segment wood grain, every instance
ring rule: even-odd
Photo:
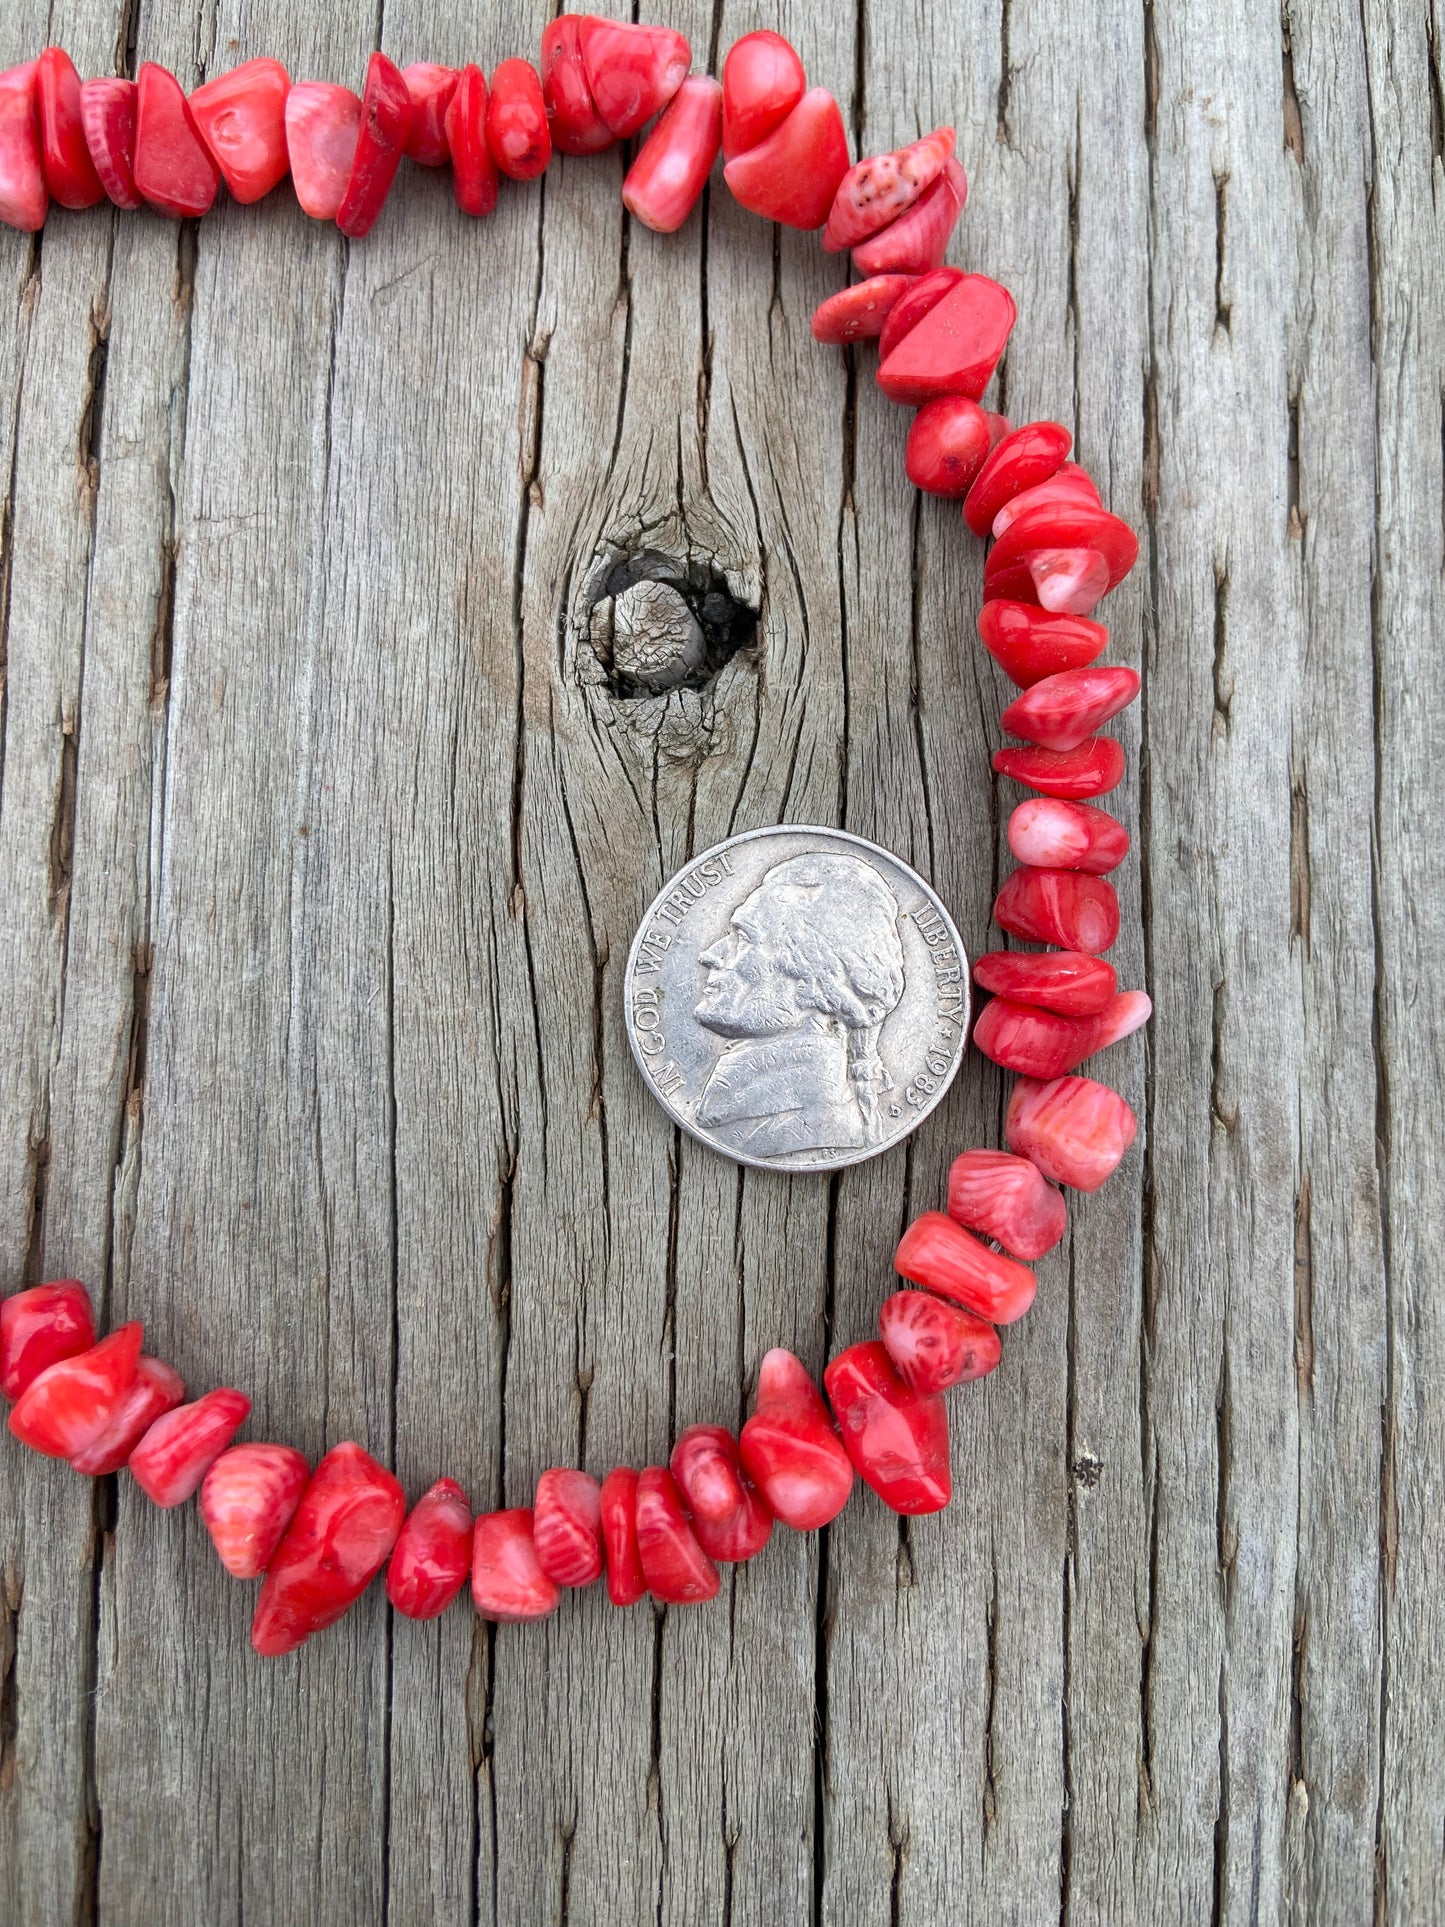
[[[0,1442],[0,1921],[756,1922],[1419,1921],[1445,1916],[1440,1783],[1445,1345],[1427,1234],[1445,1208],[1439,1148],[1445,372],[1441,13],[1383,1],[1232,4],[1014,0],[847,10],[676,0],[700,66],[760,24],[789,33],[870,152],[951,121],[972,187],[952,258],[1008,281],[1021,305],[997,405],[1065,420],[1110,505],[1142,533],[1141,568],[1108,607],[1116,655],[1144,674],[1119,810],[1135,834],[1117,962],[1159,1013],[1107,1066],[1143,1125],[1116,1183],[1083,1200],[995,1379],[952,1401],[956,1505],[911,1526],[860,1500],[817,1540],[781,1536],[703,1612],[613,1612],[591,1593],[538,1629],[393,1622],[378,1591],[294,1661],[262,1668],[247,1648],[250,1594],[221,1575],[194,1513],[157,1515],[125,1477],[93,1488]],[[762,1351],[786,1343],[813,1365],[872,1329],[900,1226],[940,1197],[956,1149],[1000,1140],[1005,1081],[978,1060],[910,1145],[827,1183],[736,1170],[674,1132],[637,1079],[623,1036],[619,973],[641,908],[686,856],[740,829],[784,820],[841,823],[917,863],[982,950],[1018,790],[988,770],[1005,682],[973,640],[982,558],[950,509],[902,486],[904,419],[873,387],[871,354],[817,350],[807,321],[844,269],[807,237],[767,233],[715,183],[681,234],[663,241],[623,218],[620,155],[560,163],[473,227],[438,177],[407,169],[375,234],[353,246],[276,197],[179,228],[147,216],[54,215],[41,241],[0,234],[0,952],[11,1020],[0,1062],[0,1285],[76,1272],[199,1386],[229,1378],[255,1397],[250,1437],[366,1444],[416,1493],[445,1470],[482,1506],[525,1503],[547,1463],[658,1459],[684,1423],[743,1418]],[[162,59],[189,85],[265,50],[301,76],[359,80],[368,52],[492,64],[535,45],[549,7],[428,0],[332,5],[17,0],[0,21],[0,65],[60,39],[88,72]],[[586,610],[600,561],[643,544],[710,563],[762,611],[758,639],[700,692],[621,699],[591,650]]]

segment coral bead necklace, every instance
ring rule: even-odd
[[[754,1411],[740,1431],[694,1424],[677,1439],[667,1467],[544,1470],[531,1505],[474,1516],[462,1487],[443,1477],[408,1510],[400,1483],[355,1442],[338,1445],[314,1466],[285,1443],[234,1442],[251,1409],[244,1392],[222,1387],[190,1402],[176,1372],[144,1351],[138,1322],[97,1339],[90,1297],[77,1280],[43,1284],[0,1301],[0,1383],[16,1438],[94,1478],[126,1469],[157,1507],[195,1497],[219,1558],[233,1576],[262,1581],[251,1633],[257,1653],[286,1654],[340,1617],[386,1566],[386,1595],[401,1615],[428,1620],[450,1607],[469,1577],[475,1609],[491,1621],[523,1621],[555,1612],[563,1591],[604,1581],[614,1604],[704,1602],[720,1590],[719,1566],[759,1555],[774,1529],[819,1530],[847,1503],[856,1475],[900,1515],[939,1511],[952,1497],[945,1391],[997,1368],[1000,1327],[1026,1313],[1038,1287],[1032,1268],[1066,1233],[1065,1187],[1094,1191],[1112,1174],[1137,1134],[1129,1104],[1078,1067],[1148,1021],[1149,998],[1120,988],[1103,954],[1119,934],[1119,907],[1109,876],[1129,852],[1128,831],[1097,802],[1123,779],[1123,750],[1099,729],[1137,697],[1137,673],[1101,662],[1109,632],[1091,616],[1138,556],[1132,531],[1106,509],[1059,423],[1012,424],[982,404],[1017,317],[1013,299],[996,281],[943,264],[968,188],[950,127],[852,165],[841,111],[779,34],[751,32],[729,51],[720,80],[692,74],[689,43],[673,30],[564,13],[544,29],[538,64],[510,58],[491,73],[372,57],[363,91],[290,77],[277,61],[257,58],[187,94],[163,67],[84,82],[59,47],[0,77],[0,222],[36,231],[50,206],[149,208],[176,219],[203,216],[224,186],[236,202],[258,202],[288,178],[305,213],[361,238],[380,217],[401,163],[450,169],[458,209],[480,219],[496,208],[502,178],[531,180],[560,152],[584,156],[642,137],[621,192],[631,216],[662,233],[678,229],[697,203],[720,155],[733,197],[766,220],[821,232],[825,249],[849,253],[860,278],[817,308],[812,333],[823,344],[878,340],[878,385],[915,412],[904,460],[915,486],[961,504],[962,520],[990,546],[978,634],[1020,692],[1000,720],[1021,745],[996,752],[994,770],[1038,792],[1013,810],[1007,838],[1019,865],[997,895],[996,922],[1042,950],[999,950],[977,960],[974,982],[992,995],[974,1029],[980,1051],[1020,1076],[1007,1110],[1007,1151],[967,1149],[952,1164],[945,1210],[925,1212],[903,1235],[894,1263],[904,1284],[880,1308],[878,1340],[851,1345],[828,1363],[822,1389],[787,1350],[760,1361]]]

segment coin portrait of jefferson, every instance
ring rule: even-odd
[[[702,1026],[727,1041],[711,1069],[699,1101],[696,1121],[737,1153],[760,1159],[808,1152],[859,1149],[880,1142],[885,1132],[881,1101],[894,1085],[878,1051],[882,1025],[902,999],[906,982],[897,900],[883,876],[860,856],[822,851],[792,858],[774,866],[733,914],[726,934],[699,956],[707,981],[694,1013]]]

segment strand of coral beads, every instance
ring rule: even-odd
[[[223,183],[237,202],[257,202],[289,176],[303,210],[360,237],[377,221],[403,158],[451,170],[458,207],[479,218],[496,206],[500,175],[523,181],[544,172],[554,151],[590,155],[645,133],[621,190],[632,216],[661,232],[678,228],[701,196],[721,149],[732,195],[764,219],[822,232],[825,249],[850,252],[861,280],[821,304],[812,330],[825,343],[878,338],[883,392],[914,409],[906,466],[917,486],[960,501],[970,529],[991,537],[980,637],[1021,691],[1001,720],[1026,746],[998,751],[994,768],[1041,793],[1014,810],[1007,835],[1021,866],[1004,884],[994,912],[1003,930],[1054,949],[997,951],[978,962],[977,983],[994,995],[975,1027],[980,1050],[1023,1075],[1007,1111],[1008,1152],[965,1150],[952,1167],[946,1211],[925,1213],[903,1236],[895,1265],[908,1284],[881,1307],[879,1341],[849,1347],[827,1366],[824,1397],[798,1358],[777,1349],[761,1360],[754,1413],[740,1431],[692,1425],[662,1467],[543,1471],[531,1506],[473,1516],[463,1489],[443,1478],[409,1512],[400,1483],[355,1443],[340,1444],[315,1466],[286,1444],[234,1442],[251,1409],[244,1393],[224,1387],[187,1404],[178,1374],[142,1351],[141,1325],[126,1323],[97,1342],[91,1300],[74,1280],[21,1291],[0,1306],[0,1382],[17,1438],[93,1477],[125,1468],[158,1507],[193,1497],[229,1573],[262,1580],[251,1636],[258,1653],[286,1653],[341,1616],[388,1561],[387,1595],[399,1613],[423,1620],[445,1611],[470,1576],[476,1610],[494,1621],[549,1615],[564,1589],[605,1580],[614,1603],[703,1601],[719,1591],[718,1565],[757,1556],[775,1526],[816,1531],[839,1513],[858,1473],[898,1513],[934,1512],[951,1498],[945,1389],[993,1371],[1001,1356],[997,1327],[1023,1315],[1037,1290],[1031,1263],[1061,1241],[1067,1214],[1059,1185],[1096,1189],[1136,1135],[1129,1105],[1076,1067],[1144,1022],[1150,1005],[1101,959],[1120,926],[1110,873],[1128,852],[1127,831],[1092,802],[1121,781],[1122,750],[1096,730],[1138,693],[1133,670],[1098,666],[1108,635],[1089,615],[1134,563],[1138,546],[1125,524],[1106,511],[1057,423],[1012,426],[979,405],[1016,320],[1013,299],[993,280],[941,265],[968,188],[950,128],[851,167],[840,109],[778,34],[753,32],[733,46],[719,81],[689,74],[691,48],[673,31],[565,14],[545,28],[538,65],[508,59],[493,74],[372,58],[362,96],[326,82],[293,83],[277,61],[255,60],[187,94],[163,67],[84,82],[58,47],[0,77],[0,219],[38,229],[52,199],[71,209],[109,201],[187,219],[207,212]]]

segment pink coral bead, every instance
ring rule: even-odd
[[[1086,1191],[1098,1190],[1112,1174],[1137,1135],[1137,1118],[1126,1100],[1106,1086],[1084,1077],[1067,1076],[1045,1083],[1023,1078],[1017,1085],[1007,1112],[1006,1137],[1011,1150],[1029,1158],[1047,1178]]]
[[[1107,812],[1075,802],[1050,798],[1034,798],[1021,803],[1014,811],[1008,826],[1009,847],[1020,862],[1034,867],[1073,870],[1101,876],[1116,869],[1130,851],[1129,831]]]

